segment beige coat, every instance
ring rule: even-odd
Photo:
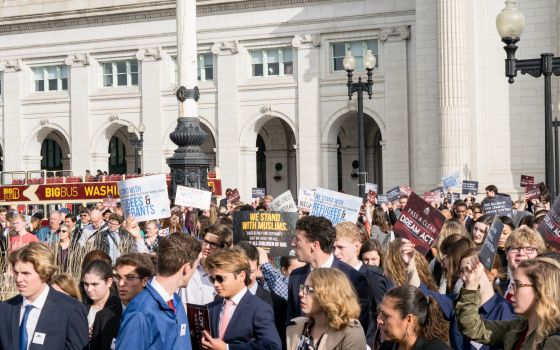
[[[338,330],[329,327],[323,336],[317,350],[366,350],[366,341],[363,329],[359,321],[353,320],[347,326],[342,329]],[[297,346],[303,331],[305,323],[310,319],[306,317],[299,317],[292,320],[292,324],[288,326],[286,331],[287,349],[290,350],[295,350]]]

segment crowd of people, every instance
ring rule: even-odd
[[[334,226],[329,219],[300,212],[291,245],[293,255],[275,257],[247,242],[234,242],[232,220],[233,212],[267,210],[273,198],[268,196],[249,204],[225,200],[213,202],[209,210],[173,207],[169,218],[144,222],[124,218],[121,208],[85,207],[73,214],[64,209],[49,213],[47,226],[42,227],[40,214],[29,218],[0,207],[0,246],[4,264],[0,266],[0,350],[47,349],[275,349],[303,350],[358,349],[409,350],[430,349],[481,350],[496,349],[515,350],[560,349],[560,257],[536,230],[550,208],[550,198],[516,201],[512,216],[499,217],[504,226],[491,269],[485,268],[478,257],[493,219],[471,195],[453,202],[433,203],[447,219],[428,255],[421,254],[412,242],[395,234],[392,230],[409,198],[403,194],[396,202],[383,204],[368,203],[358,222],[342,222]],[[189,311],[202,308],[209,317],[189,323]],[[498,189],[492,185],[486,188],[486,200],[498,194]]]

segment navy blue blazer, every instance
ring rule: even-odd
[[[223,341],[228,344],[230,350],[250,349],[253,350],[281,350],[282,344],[275,325],[273,311],[271,306],[256,296],[247,291],[236,307],[226,330],[224,334]],[[223,306],[223,298],[219,297],[216,300],[208,304],[211,334],[214,338],[218,338],[220,314]]]
[[[45,334],[43,345],[31,342],[29,350],[49,349],[72,350],[79,350],[88,349],[89,345],[88,327],[86,311],[84,306],[76,300],[51,288],[50,288],[43,308],[41,311],[35,331],[35,334],[39,332]],[[0,304],[0,350],[19,350],[19,327],[21,307],[23,300],[23,296],[19,295]],[[29,334],[29,339],[33,340],[34,334]]]
[[[370,285],[366,276],[347,264],[341,261],[335,257],[331,268],[336,268],[346,275],[357,292],[361,309],[359,320],[367,337],[371,331],[369,325],[372,318],[371,309],[371,296]],[[306,265],[297,269],[293,270],[289,278],[288,293],[288,306],[287,319],[289,323],[293,318],[301,316],[299,292],[299,285],[304,283],[310,272],[310,264]]]

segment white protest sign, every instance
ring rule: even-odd
[[[118,182],[118,186],[121,204],[124,214],[126,218],[131,217],[135,218],[138,222],[150,220],[170,217],[170,205],[167,188],[166,177],[163,175],[156,175],[136,178]]]
[[[298,209],[308,212],[310,211],[312,206],[315,193],[315,191],[304,189],[300,189],[298,192]]]
[[[212,192],[208,191],[201,190],[189,187],[183,186],[178,185],[177,188],[175,198],[175,204],[187,207],[197,208],[205,210],[209,210],[212,196]]]
[[[329,219],[332,223],[334,225],[344,221],[357,222],[359,212],[362,202],[362,198],[341,193],[321,188],[317,188],[315,194],[310,214],[314,216],[321,216]]]
[[[269,210],[273,211],[288,212],[297,212],[297,208],[294,200],[290,190],[289,190],[278,196],[271,202],[269,206]]]

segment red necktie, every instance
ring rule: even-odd
[[[173,300],[168,300],[170,301],[167,301],[168,306],[175,312],[176,312],[175,306],[174,305]]]

